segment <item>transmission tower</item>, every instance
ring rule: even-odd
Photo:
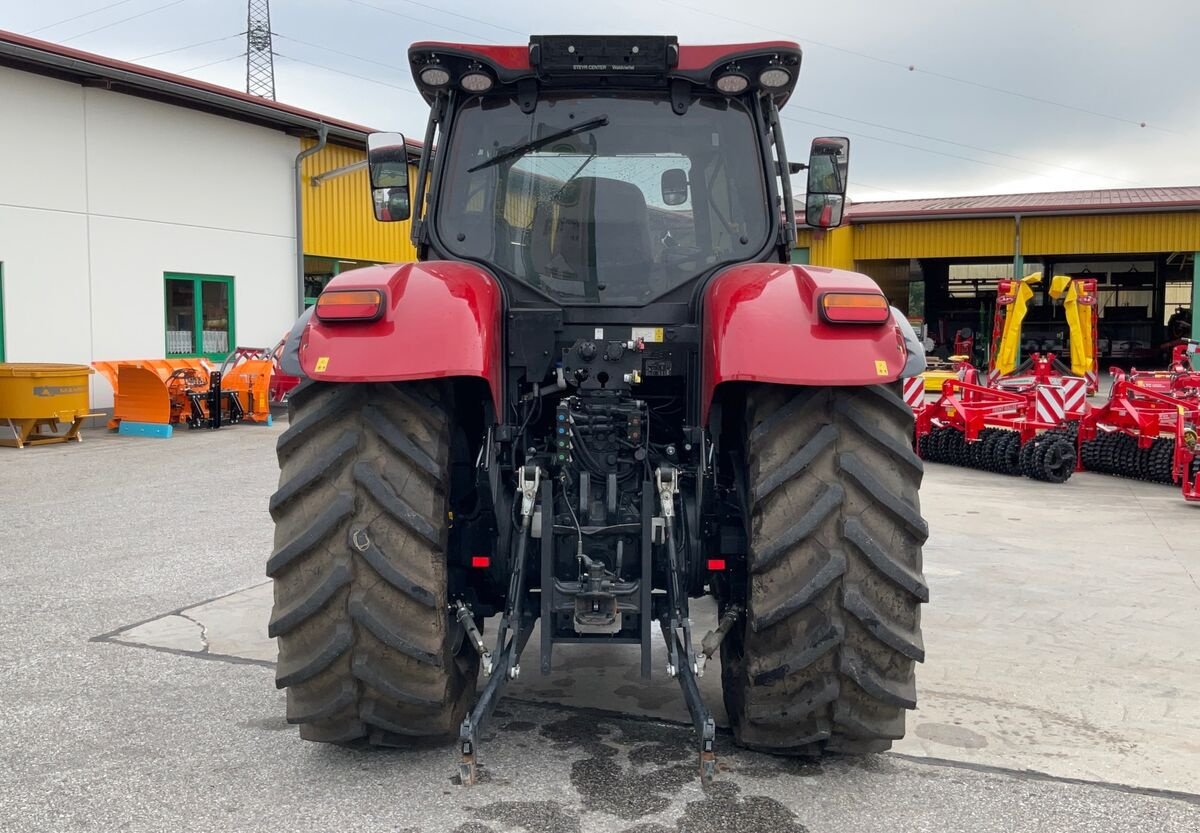
[[[248,0],[247,33],[246,93],[275,100],[272,40],[269,0]]]

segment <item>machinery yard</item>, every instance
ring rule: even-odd
[[[927,658],[918,675],[919,709],[910,715],[908,737],[882,756],[808,764],[737,750],[727,730],[718,732],[718,781],[706,794],[694,777],[687,712],[657,659],[653,684],[642,688],[627,649],[588,649],[564,654],[549,679],[532,671],[513,684],[485,741],[483,783],[463,791],[445,746],[414,753],[356,752],[297,742],[273,683],[274,648],[264,633],[271,600],[261,557],[272,541],[265,496],[274,488],[273,446],[283,424],[176,433],[166,456],[164,442],[85,429],[85,442],[5,454],[0,504],[12,507],[0,577],[6,588],[0,697],[8,709],[0,742],[0,816],[5,830],[335,829],[451,831],[661,831],[687,820],[686,830],[863,831],[885,823],[890,830],[1192,831],[1200,824],[1200,672],[1194,660],[1194,635],[1200,631],[1200,513],[1171,487],[1086,472],[1059,485],[928,463],[921,499],[932,530],[924,554],[931,599],[923,617]],[[576,725],[603,710],[598,735]],[[213,465],[214,455],[237,460],[236,467]],[[719,684],[712,665],[701,683]]]
[[[1191,65],[1196,0],[1159,0],[1133,17],[1101,4],[833,4],[700,0],[567,6],[390,0],[274,4],[267,0],[64,0],[0,12],[0,112],[18,115],[0,141],[0,833],[241,833],[1198,833],[1200,826],[1200,125]]]

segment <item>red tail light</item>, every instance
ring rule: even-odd
[[[317,299],[315,315],[323,321],[371,321],[379,318],[383,310],[383,294],[378,290],[330,290],[322,293]]]
[[[724,571],[726,568],[726,560],[722,558],[712,558],[707,560],[707,569],[710,571]]]
[[[882,294],[872,293],[831,292],[821,296],[821,312],[826,321],[833,323],[882,324],[887,322],[891,315],[887,300]]]
[[[490,567],[490,557],[486,555],[473,555],[471,558],[471,567],[483,569]]]

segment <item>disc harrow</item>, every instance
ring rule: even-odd
[[[1166,371],[1138,372],[1112,371],[1114,381],[1108,401],[1087,414],[1080,429],[1080,462],[1085,470],[1169,485],[1181,484],[1186,500],[1200,500],[1200,456],[1197,452],[1197,427],[1200,423],[1200,374],[1192,369],[1188,357],[1195,352],[1195,342],[1189,342],[1176,349],[1172,366]]]
[[[978,469],[1011,476],[1025,476],[1045,482],[1062,483],[1070,478],[1076,464],[1075,443],[1072,436],[1078,425],[1073,429],[1055,429],[1038,434],[1023,443],[1019,431],[994,427],[983,428],[974,441],[969,441],[961,430],[952,426],[935,427],[918,442],[921,456],[928,461]]]
[[[924,459],[1012,476],[1025,476],[1049,483],[1064,483],[1077,467],[1077,444],[1080,418],[1087,412],[1085,396],[1071,397],[1071,392],[1082,392],[1086,383],[1083,378],[1061,377],[1057,380],[1047,374],[1021,389],[1007,390],[979,384],[963,379],[945,381],[941,398],[931,403],[919,403],[915,409],[918,452]]]

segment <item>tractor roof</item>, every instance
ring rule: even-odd
[[[753,89],[768,91],[781,107],[794,89],[801,61],[800,45],[787,41],[715,45],[679,45],[674,36],[532,36],[528,45],[520,46],[460,44],[430,41],[414,43],[409,50],[409,60],[417,86],[429,102],[440,92],[458,84],[471,92],[486,92],[495,87],[509,87],[519,95],[543,89],[634,89],[678,91],[698,87],[734,95]]]

